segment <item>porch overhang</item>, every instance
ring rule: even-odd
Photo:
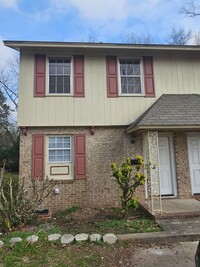
[[[141,131],[154,130],[196,130],[200,129],[200,94],[164,94],[156,101],[143,113],[134,121],[130,124],[125,133],[130,133],[141,130]]]

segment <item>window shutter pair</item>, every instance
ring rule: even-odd
[[[46,85],[46,55],[35,55],[35,65],[34,84],[34,97],[45,97]],[[84,57],[82,56],[74,56],[73,61],[74,71],[73,76],[74,74],[74,97],[84,97]]]
[[[118,97],[118,82],[117,63],[117,57],[113,56],[107,56],[106,60],[107,74],[107,96],[110,97]],[[143,57],[144,76],[144,80],[145,96],[148,97],[155,97],[154,83],[153,70],[153,58],[151,57]]]
[[[42,134],[33,134],[32,137],[32,177],[33,177],[39,180],[43,180],[44,178],[44,135]],[[74,137],[74,175],[75,179],[81,180],[86,178],[86,147],[85,134],[75,134]]]

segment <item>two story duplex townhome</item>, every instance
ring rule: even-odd
[[[20,177],[27,179],[35,177],[41,180],[47,177],[57,180],[57,195],[53,190],[44,206],[53,210],[66,208],[73,205],[82,206],[118,206],[119,188],[115,181],[111,176],[110,163],[115,162],[120,163],[127,157],[135,158],[139,154],[151,160],[153,164],[157,164],[157,168],[153,171],[152,180],[159,181],[159,194],[165,197],[189,198],[200,192],[200,47],[194,46],[145,45],[91,43],[4,41],[5,45],[20,51],[19,107],[18,124],[21,130],[20,149]],[[144,186],[136,193],[140,200],[144,200],[148,196]]]

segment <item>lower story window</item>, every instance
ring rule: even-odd
[[[55,163],[58,162],[71,162],[71,136],[67,136],[49,136],[48,139],[48,156],[49,162]]]

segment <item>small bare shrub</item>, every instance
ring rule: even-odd
[[[52,180],[47,179],[40,181],[37,179],[32,178],[28,181],[24,178],[18,182],[17,190],[12,190],[17,187],[15,186],[11,177],[10,177],[9,181],[7,186],[6,184],[7,192],[3,184],[3,175],[5,168],[5,163],[2,169],[1,167],[0,186],[0,212],[2,219],[3,225],[9,230],[14,227],[21,225],[25,225],[37,216],[35,212],[48,196],[54,187],[56,182]]]

